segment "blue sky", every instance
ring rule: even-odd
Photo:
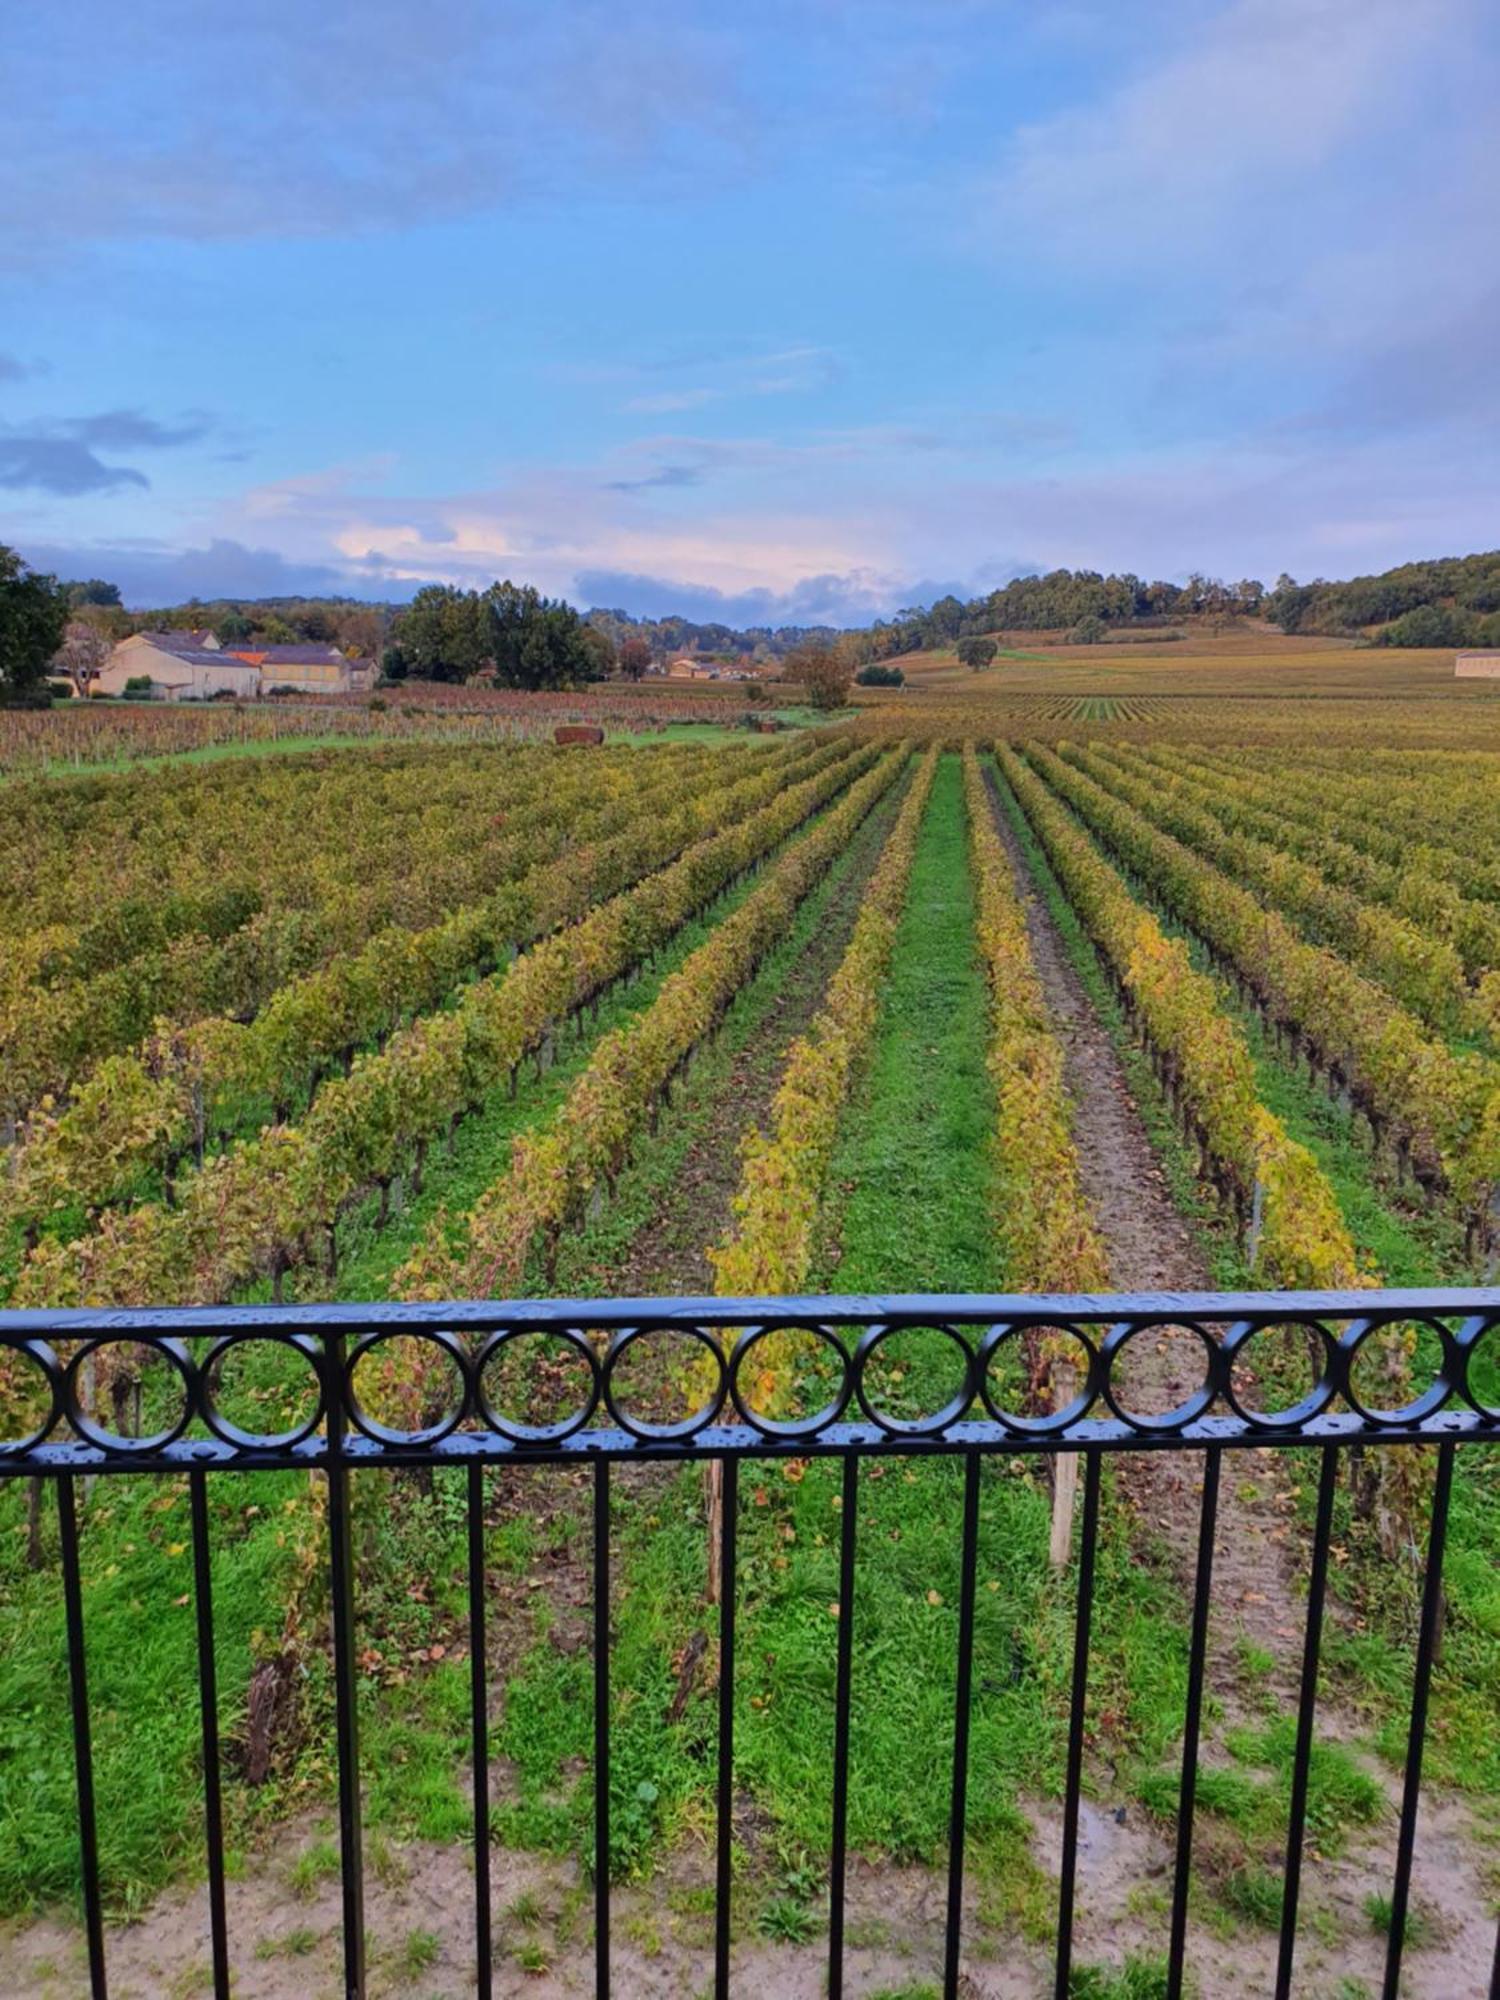
[[[1500,542],[1500,11],[1488,0],[1120,0],[1111,4],[770,0],[748,9],[642,0],[516,6],[485,0],[367,0],[321,21],[297,0],[55,0],[0,19],[0,537],[46,568],[117,578],[130,601],[325,589],[399,598],[425,580],[522,579],[579,601],[742,621],[853,622],[951,588],[973,593],[1031,566],[1129,567],[1148,575],[1339,575]]]

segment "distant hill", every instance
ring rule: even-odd
[[[1332,582],[1320,580],[1300,585],[1284,578],[1266,601],[1266,614],[1287,633],[1338,636],[1365,632],[1379,644],[1420,647],[1500,646],[1500,550],[1485,553],[1415,562],[1379,574]]]

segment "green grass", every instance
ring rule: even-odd
[[[1070,2000],[1165,2000],[1169,1990],[1166,1959],[1130,1956],[1122,1966],[1081,1965],[1074,1968],[1069,1981]]]
[[[82,1504],[82,1555],[93,1750],[103,1877],[112,1907],[131,1911],[178,1869],[198,1866],[201,1834],[195,1633],[186,1481],[146,1476],[100,1481]],[[0,1538],[0,1911],[15,1912],[74,1897],[77,1881],[77,1822],[68,1702],[68,1677],[53,1505],[49,1488],[44,1567],[27,1568],[20,1482],[7,1494]],[[210,1508],[217,1664],[226,1732],[233,1736],[239,1701],[255,1662],[273,1647],[291,1587],[298,1528],[306,1522],[307,1482],[294,1474],[251,1474],[211,1484]],[[278,1785],[253,1794],[234,1787],[229,1836],[238,1845],[253,1822],[287,1802]]]
[[[1420,1949],[1432,1940],[1433,1926],[1427,1914],[1409,1905],[1402,1927],[1402,1944],[1412,1949]],[[1364,1904],[1365,1915],[1372,1929],[1381,1935],[1390,1936],[1393,1929],[1395,1913],[1391,1899],[1384,1894],[1372,1893],[1366,1897]]]

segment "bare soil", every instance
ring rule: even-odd
[[[331,1824],[308,1820],[291,1827],[227,1891],[235,2000],[338,2000],[343,1993],[339,1877],[323,1873],[309,1887],[296,1870],[301,1855],[328,1851]],[[383,1851],[365,1886],[371,2000],[461,2000],[473,1991],[472,1875],[464,1847],[417,1842]],[[496,1849],[491,1861],[495,1993],[505,1999],[570,2000],[593,1993],[592,1894],[573,1865]],[[1403,1992],[1413,2000],[1484,2000],[1494,1944],[1471,1819],[1463,1806],[1437,1798],[1424,1805],[1415,1904],[1426,1930],[1407,1953]],[[1163,1950],[1171,1865],[1170,1837],[1136,1808],[1085,1800],[1081,1814],[1075,1966]],[[615,1889],[612,1905],[613,1990],[631,2000],[687,2000],[712,1988],[712,1855],[697,1842],[675,1853],[652,1880]],[[1371,1885],[1388,1880],[1394,1824],[1382,1824],[1331,1861],[1313,1854],[1306,1869],[1295,1990],[1300,2000],[1341,2000],[1379,1990],[1385,1943],[1364,1912]],[[855,1863],[848,1884],[846,1991],[868,1999],[932,1985],[939,1978],[947,1883],[939,1870]],[[206,1900],[201,1885],[163,1895],[138,1923],[110,1930],[107,1946],[113,2000],[191,2000],[211,1992]],[[983,1894],[970,1891],[965,1908],[964,2000],[1044,2000],[1052,1991],[1052,1940],[1041,1934],[1023,1940],[985,1918]],[[1190,1927],[1189,1964],[1203,2000],[1263,2000],[1273,1992],[1277,1939],[1265,1929],[1214,1930],[1212,1903],[1202,1898],[1213,1856],[1199,1853],[1200,1903]],[[84,2000],[89,1990],[83,1942],[77,1927],[50,1919],[0,1935],[0,1991],[19,2000]],[[821,1925],[805,1944],[774,1942],[759,1934],[741,1896],[732,1959],[732,1991],[784,2000],[820,2000],[826,1989],[826,1938]],[[1050,1806],[1033,1812],[1035,1860],[1048,1879],[1056,1878],[1061,1816]],[[495,1792],[503,1796],[506,1774],[496,1767]]]

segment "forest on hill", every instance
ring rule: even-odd
[[[1338,636],[1377,627],[1372,635],[1379,644],[1428,647],[1500,645],[1500,550],[1466,556],[1413,562],[1379,574],[1335,582],[1319,580],[1300,586],[1285,577],[1267,602],[1267,614],[1286,632]]]

